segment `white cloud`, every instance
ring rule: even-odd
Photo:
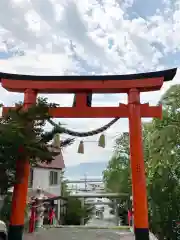
[[[20,57],[18,53],[6,60],[0,59],[0,71],[6,72],[30,74],[43,75],[61,75],[111,73],[118,74],[156,70],[169,67],[162,64],[162,59],[170,53],[179,51],[180,7],[179,0],[174,1],[174,10],[169,2],[167,2],[165,11],[156,11],[153,16],[144,19],[139,16],[132,19],[128,19],[127,10],[133,4],[133,0],[77,0],[75,1],[69,0],[0,0],[0,7],[1,11],[0,20],[0,51],[8,51],[13,45],[16,50],[22,51],[26,54]],[[128,120],[120,120],[112,128],[107,131],[107,149],[101,149],[97,147],[97,142],[85,142],[85,154],[81,156],[77,152],[78,141],[72,146],[64,150],[64,155],[66,164],[73,164],[85,161],[107,160],[112,153],[113,137],[118,133],[128,130]],[[101,126],[109,121],[108,119],[60,119],[61,123],[66,123],[69,128],[81,131],[87,131]],[[127,99],[125,95],[93,95],[93,106],[116,106],[121,102],[126,102]],[[72,106],[73,95],[63,94],[65,95],[48,95],[49,101],[58,102],[62,106]],[[14,102],[23,98],[23,96],[18,94],[11,94],[0,88],[0,98],[6,105],[10,105]],[[149,102],[155,105],[159,98],[159,92],[142,94],[142,102]],[[173,83],[179,83],[179,72],[178,71]],[[84,140],[98,141],[98,136],[95,136]],[[162,94],[171,83],[165,84],[160,93]],[[158,48],[154,43],[160,44],[162,49]]]

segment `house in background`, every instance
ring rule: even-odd
[[[65,167],[63,156],[61,152],[60,153],[60,154],[54,157],[54,160],[49,164],[44,163],[40,163],[35,167],[30,170],[29,182],[28,197],[32,197],[36,194],[36,190],[39,188],[43,190],[45,197],[49,198],[53,198],[59,196],[61,196],[61,191],[62,185],[61,187],[62,181],[62,176],[63,170]],[[59,201],[55,201],[55,202],[57,209],[57,214],[59,220],[60,214],[60,205]]]
[[[35,167],[30,170],[29,184],[29,188],[31,189],[35,189],[40,188],[49,193],[55,196],[60,196],[61,194],[61,186],[62,170],[65,168],[64,161],[62,153],[58,154],[60,155],[55,156],[53,161],[50,164],[40,163]]]

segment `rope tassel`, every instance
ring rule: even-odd
[[[58,148],[60,148],[60,136],[61,135],[57,134],[54,136],[53,143],[53,147]]]
[[[84,154],[84,142],[82,141],[81,140],[78,148],[78,153],[83,154]]]
[[[98,144],[99,147],[105,148],[105,136],[106,135],[102,134],[99,139]]]

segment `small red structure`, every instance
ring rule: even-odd
[[[36,225],[36,223],[38,219],[38,216],[37,211],[39,206],[44,206],[44,211],[47,207],[48,213],[48,224],[51,225],[52,225],[55,218],[54,204],[52,199],[57,196],[52,195],[46,192],[43,192],[44,196],[44,198],[41,202],[40,205],[38,200],[35,196],[29,201],[30,209],[29,227],[29,233],[33,233],[35,231],[37,223]],[[44,213],[43,216],[42,214],[43,218],[44,218]],[[43,222],[42,223],[43,225]]]
[[[54,221],[55,215],[54,208],[52,207],[50,207],[49,214],[49,225],[52,225],[53,223],[53,219]]]
[[[147,73],[124,75],[78,76],[33,76],[1,73],[0,76],[2,86],[9,91],[24,93],[24,108],[27,108],[36,101],[36,97],[38,93],[75,93],[75,104],[71,107],[66,107],[50,108],[49,112],[53,118],[129,118],[130,140],[130,152],[131,158],[132,180],[134,215],[134,231],[136,240],[149,240],[148,212],[146,186],[145,172],[143,154],[141,119],[143,117],[151,117],[162,118],[162,106],[149,106],[149,104],[140,104],[140,93],[159,90],[162,86],[164,81],[172,80],[176,73],[177,68],[163,71]],[[24,163],[17,161],[17,175],[21,174],[23,168],[23,182],[15,185],[14,190],[9,232],[9,240],[21,240],[24,221],[24,212],[26,201],[29,167],[28,159]],[[128,104],[121,104],[117,107],[91,107],[91,103],[88,96],[94,93],[126,93],[128,96]],[[4,108],[4,113],[8,111],[8,108]],[[22,206],[20,212],[18,206]]]
[[[36,214],[36,204],[37,203],[33,202],[31,208],[30,216],[29,225],[29,233],[33,233],[35,229]]]
[[[132,226],[132,211],[130,210],[128,210],[128,222],[129,226]]]

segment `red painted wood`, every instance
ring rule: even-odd
[[[138,88],[142,92],[159,90],[163,84],[163,78],[150,78],[152,79],[124,80],[117,80],[107,81],[109,80],[104,81],[100,80],[94,81],[58,81],[32,81],[18,80],[14,80],[2,79],[2,86],[9,91],[16,92],[23,92],[27,89],[34,89],[41,93],[75,93],[82,92],[86,93],[90,92],[95,93],[128,93],[129,89],[134,88]]]
[[[81,112],[83,107],[83,112],[85,108],[87,112],[86,100],[87,102],[87,94],[83,93],[78,93],[75,95],[76,101],[76,107],[81,108]]]
[[[147,194],[146,187],[145,168],[143,152],[142,128],[141,119],[141,113],[140,94],[138,90],[136,89],[131,89],[128,95],[129,110],[129,114],[130,144],[130,154],[132,178],[132,190],[133,196],[134,218],[134,227],[137,228],[148,229],[148,213]],[[147,103],[146,106],[148,105]]]
[[[28,182],[30,169],[30,164],[28,159],[18,159],[16,163],[16,178],[21,180],[15,183],[13,192],[11,208],[10,225],[14,226],[18,225],[20,226],[24,224],[24,215],[26,207],[27,201]],[[24,109],[28,109],[31,105],[36,103],[36,99],[37,95],[36,92],[30,89],[27,89],[24,94]],[[18,209],[20,208],[21,210]]]
[[[124,118],[128,118],[129,114],[128,105],[123,104],[118,107],[83,107],[82,109],[81,105],[76,107],[64,107],[50,108],[49,111],[50,115],[55,118],[113,118],[117,117]],[[147,118],[148,117],[162,118],[162,111],[161,106],[150,106],[146,104],[142,104],[140,107],[141,117]],[[9,110],[14,108],[4,107],[3,108],[3,115],[7,114]]]

